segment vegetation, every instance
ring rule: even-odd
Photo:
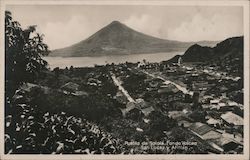
[[[11,96],[20,84],[24,82],[31,82],[40,76],[42,71],[46,69],[47,63],[46,61],[42,59],[42,56],[48,54],[48,47],[43,41],[43,36],[35,32],[37,26],[30,26],[26,29],[22,29],[20,24],[12,18],[11,12],[7,11],[5,13],[5,60],[6,72],[5,70],[6,76],[6,87],[7,96]]]
[[[32,153],[53,154],[68,153],[91,154],[102,154],[119,153],[121,152],[117,145],[117,141],[108,134],[104,132],[96,125],[79,116],[74,116],[68,112],[57,111],[55,114],[48,108],[43,108],[47,106],[40,104],[41,98],[38,96],[44,96],[43,90],[36,88],[34,90],[28,93],[19,91],[13,99],[13,103],[9,107],[5,122],[6,120],[5,137],[5,153],[13,154],[18,153]],[[45,102],[49,102],[47,98]]]
[[[174,120],[168,117],[163,115],[161,112],[157,111],[154,111],[149,114],[150,124],[149,134],[154,134],[150,136],[156,138],[154,139],[160,141],[163,136],[164,138],[164,131],[169,131],[178,124],[177,123],[175,120]]]

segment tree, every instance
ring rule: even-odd
[[[175,120],[164,115],[159,111],[153,111],[149,114],[148,118],[150,119],[149,128],[149,134],[151,134],[151,136],[157,139],[162,138],[163,134],[164,136],[163,131],[168,131],[174,127],[178,125],[177,124]]]
[[[9,93],[11,97],[12,93],[13,94],[19,85],[25,82],[32,82],[39,77],[39,73],[45,69],[47,69],[47,62],[41,58],[49,53],[48,47],[43,41],[43,36],[35,32],[37,26],[29,26],[27,29],[23,30],[18,22],[13,20],[12,17],[11,12],[7,11],[5,13],[5,73],[6,87],[7,97]]]

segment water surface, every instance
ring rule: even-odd
[[[131,62],[135,63],[144,59],[149,62],[160,62],[166,60],[167,60],[178,54],[183,54],[179,52],[166,52],[164,53],[142,54],[124,55],[111,55],[107,56],[89,57],[45,57],[44,59],[49,63],[49,67],[52,69],[56,67],[63,68],[72,66],[75,67],[92,67],[95,65],[106,65],[107,63],[111,64],[112,63],[118,64],[120,63]]]

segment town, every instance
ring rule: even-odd
[[[179,58],[177,63],[151,63],[144,61],[136,63],[108,64],[104,66],[96,66],[92,68],[76,68],[72,67],[63,69],[56,68],[52,71],[47,71],[44,75],[45,78],[37,82],[37,84],[28,83],[23,85],[16,93],[14,98],[17,102],[24,97],[23,95],[28,94],[32,97],[28,104],[16,104],[24,108],[33,104],[39,110],[39,114],[44,121],[52,121],[50,124],[56,134],[55,127],[59,125],[52,120],[59,117],[66,118],[75,117],[74,123],[78,124],[82,121],[86,121],[87,126],[90,124],[97,128],[98,133],[104,137],[108,137],[112,147],[107,149],[103,153],[122,153],[126,154],[163,153],[167,154],[178,153],[243,153],[243,83],[241,75],[230,75],[216,69],[215,67],[192,63],[185,63]],[[172,148],[159,146],[141,146],[127,145],[132,141],[139,143],[154,142],[156,143],[160,141],[166,143],[169,141],[177,143],[188,144],[197,144],[186,147],[180,146],[172,146]],[[76,148],[70,146],[68,151],[64,150],[63,153],[85,153],[87,150],[79,149],[80,145]],[[65,146],[68,142],[55,142],[54,146],[58,152],[53,153],[60,153]],[[77,141],[76,133],[70,128],[68,128],[68,134],[72,134],[69,139],[72,141]],[[24,109],[21,116],[23,118],[30,118],[29,120],[34,121],[30,112],[27,116],[28,109]],[[14,117],[7,116],[7,123],[13,122]],[[41,140],[46,147],[48,139]],[[48,148],[42,152],[49,153],[52,148]],[[27,139],[32,138],[28,130]],[[41,95],[43,98],[43,103],[39,103]],[[79,123],[76,118],[83,118]],[[49,117],[49,113],[57,114]],[[101,153],[94,148],[95,153]],[[19,123],[24,123],[21,119]],[[39,94],[35,97],[33,94]],[[115,143],[111,142],[115,139]]]
[[[177,121],[178,126],[182,127],[189,131],[196,136],[200,138],[218,152],[234,152],[241,153],[243,144],[243,100],[242,77],[228,75],[224,72],[216,71],[215,67],[194,65],[190,63],[182,64],[180,58],[177,63],[169,64],[152,64],[144,62],[140,63],[136,66],[130,66],[125,64],[115,68],[114,71],[124,87],[133,98],[131,98],[123,89],[119,90],[125,94],[118,94],[125,96],[129,102],[124,101],[123,103],[127,103],[126,109],[122,110],[124,114],[131,111],[136,108],[145,116],[149,115],[149,113],[155,110],[159,111],[164,115]]]

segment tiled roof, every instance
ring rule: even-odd
[[[153,110],[154,112],[154,108],[153,107],[150,107],[146,108],[140,110],[142,111],[144,115],[149,115]]]
[[[60,87],[66,89],[67,88],[68,89],[77,90],[79,86],[78,84],[71,82],[69,82]]]
[[[235,125],[243,125],[243,118],[231,112],[227,112],[227,113],[221,115],[221,118],[226,121],[226,122],[231,123]]]
[[[202,136],[203,135],[212,130],[214,130],[212,128],[205,124],[198,122],[195,123],[190,126],[190,128],[191,130],[196,133]]]

